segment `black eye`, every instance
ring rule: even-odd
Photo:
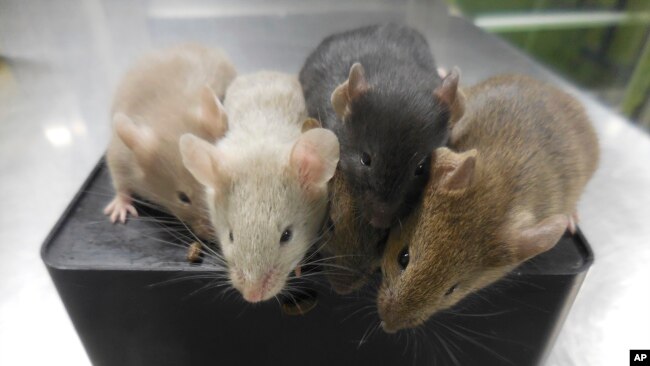
[[[454,285],[449,288],[445,294],[445,296],[449,296],[450,295],[457,289],[458,285],[458,283]]]
[[[398,256],[398,263],[402,269],[403,271],[408,266],[409,262],[409,256],[408,247],[405,247],[400,253]]]
[[[229,238],[232,243],[234,240],[233,235],[231,230],[229,233]]]
[[[290,228],[286,228],[288,229],[285,229],[281,236],[280,241],[281,243],[285,243],[292,239],[292,232]]]
[[[424,163],[420,163],[416,168],[414,174],[415,176],[419,176],[423,174],[424,172]]]
[[[186,193],[182,192],[178,192],[178,199],[182,202],[186,204],[191,204],[191,200],[190,199],[187,195]]]
[[[366,166],[370,166],[371,164],[371,158],[369,154],[365,152],[364,152],[361,154],[361,158],[360,158],[362,165]]]

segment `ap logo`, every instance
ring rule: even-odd
[[[634,366],[639,365],[639,366],[644,365],[650,365],[650,350],[630,350],[630,365]]]

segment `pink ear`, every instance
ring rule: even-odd
[[[333,132],[322,128],[313,128],[302,134],[292,149],[290,157],[290,165],[296,174],[301,185],[305,190],[311,194],[315,194],[326,191],[327,183],[334,175],[339,158],[339,143],[337,138]]]
[[[434,96],[450,110],[450,128],[461,118],[465,110],[465,98],[463,93],[458,87],[460,75],[460,70],[458,67],[454,67],[443,79],[441,85],[434,90]]]
[[[201,112],[200,119],[201,127],[213,142],[224,136],[228,129],[228,119],[224,107],[210,86],[206,85],[203,88],[201,95]]]
[[[445,147],[435,149],[435,155],[432,161],[432,171],[438,178],[438,191],[448,193],[461,193],[470,186],[474,175],[477,154],[477,150],[475,149],[460,153],[456,153]]]
[[[507,239],[512,248],[516,261],[522,262],[546,251],[554,247],[568,227],[569,219],[568,215],[556,214],[545,219],[533,226],[521,229],[514,229],[508,234]]]
[[[226,176],[220,168],[218,156],[216,152],[216,148],[211,144],[191,134],[184,134],[180,139],[179,145],[183,163],[186,168],[195,178],[199,182],[205,186],[213,188],[216,191],[224,191],[224,186],[228,181]]]
[[[121,141],[133,152],[138,159],[145,160],[151,158],[155,153],[156,140],[153,131],[146,126],[142,126],[138,125],[126,115],[122,113],[116,113],[113,118],[113,121],[116,132]]]
[[[350,70],[348,80],[338,86],[331,95],[331,103],[335,112],[340,119],[350,112],[350,103],[365,93],[369,89],[369,85],[365,77],[365,71],[362,65],[358,63],[353,64]]]

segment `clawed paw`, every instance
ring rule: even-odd
[[[131,197],[126,195],[118,194],[104,209],[104,214],[109,216],[109,218],[112,223],[121,222],[122,224],[126,223],[126,220],[129,213],[134,217],[138,217],[137,209],[133,206]]]

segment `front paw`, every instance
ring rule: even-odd
[[[122,223],[122,224],[126,223],[126,220],[129,213],[134,217],[138,217],[137,211],[133,205],[131,197],[127,195],[121,194],[117,194],[113,200],[107,205],[103,211],[105,215],[109,216],[110,221],[114,223],[118,221]]]

